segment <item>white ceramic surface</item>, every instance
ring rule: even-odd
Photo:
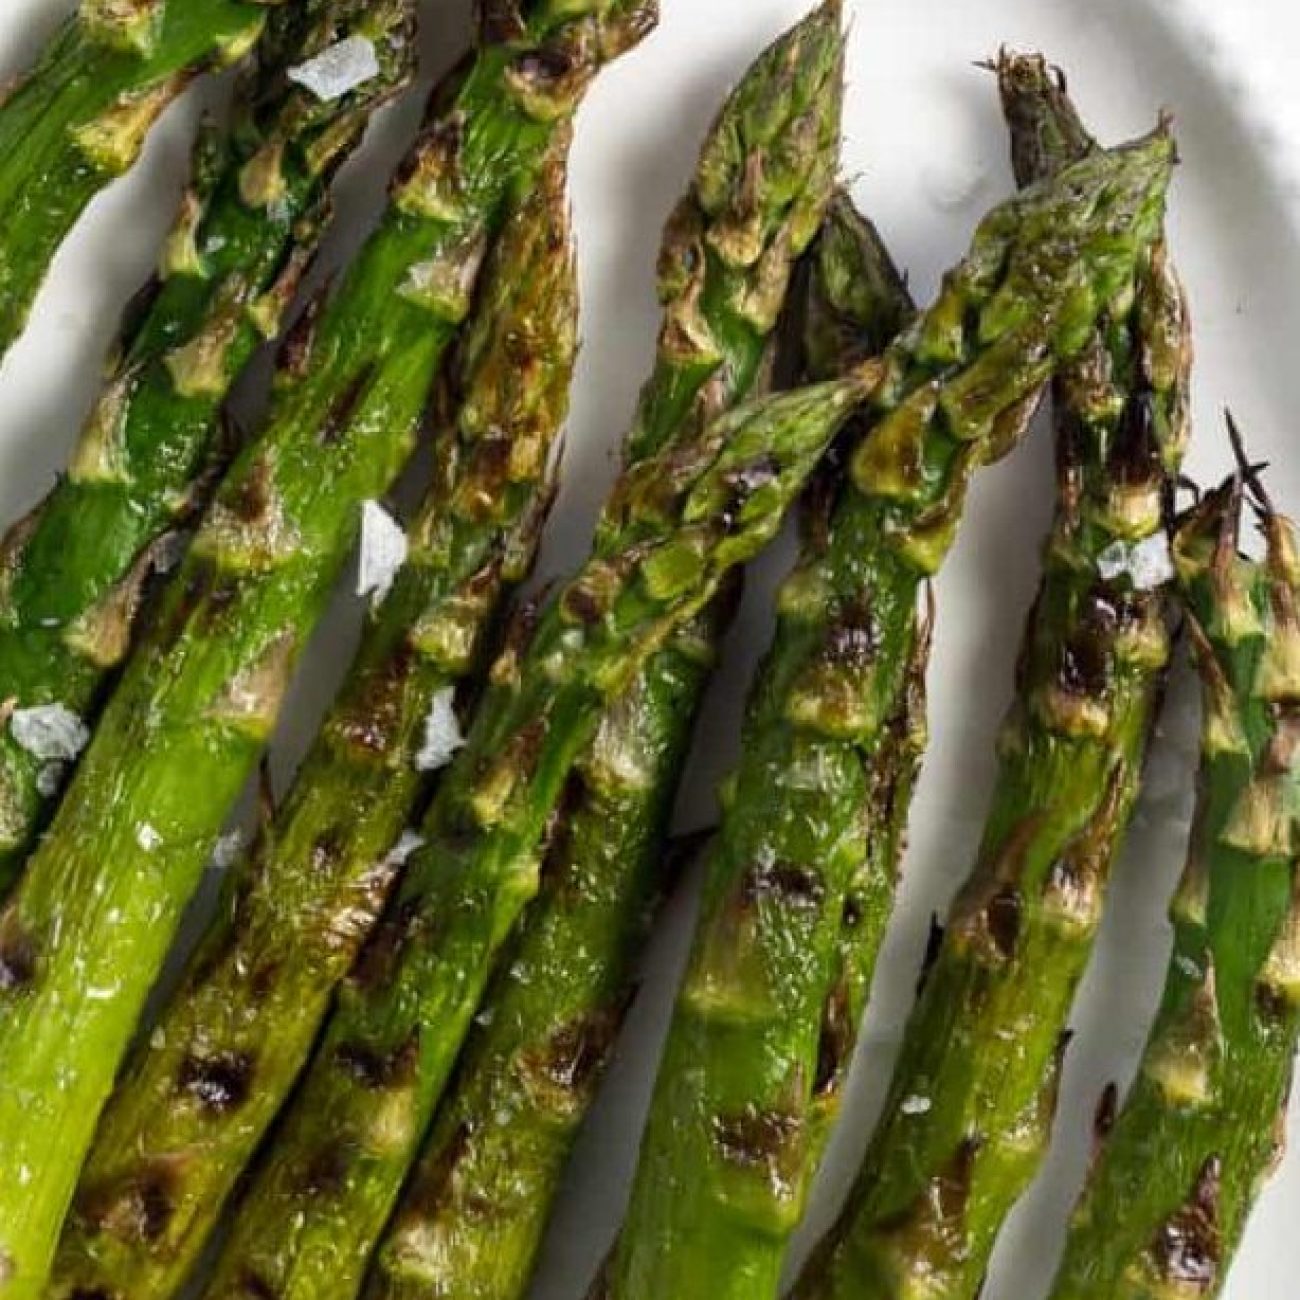
[[[1208,481],[1229,465],[1218,412],[1230,403],[1272,468],[1274,494],[1300,514],[1300,460],[1296,459],[1300,300],[1300,17],[1287,0],[916,0],[847,0],[854,13],[845,169],[862,204],[878,219],[923,298],[962,247],[980,211],[1009,188],[1004,138],[989,77],[971,66],[1003,43],[1042,47],[1068,70],[1083,110],[1104,139],[1144,130],[1162,105],[1175,110],[1184,161],[1172,212],[1175,248],[1191,291],[1198,325],[1197,443],[1191,470]],[[544,560],[544,573],[560,572],[580,555],[653,342],[656,316],[652,271],[659,228],[689,173],[696,145],[723,91],[761,46],[805,10],[805,0],[663,0],[663,28],[646,47],[604,76],[582,118],[574,162],[586,311],[567,480]],[[916,812],[907,882],[883,962],[848,1119],[821,1187],[809,1232],[825,1223],[865,1141],[905,1013],[931,911],[942,908],[969,866],[990,787],[992,738],[1008,696],[1016,637],[1035,582],[1035,555],[1051,509],[1050,453],[1041,436],[977,486],[966,531],[939,586],[940,622],[933,685],[934,739]],[[1137,829],[1114,890],[1111,914],[1077,1014],[1056,1145],[1047,1169],[1003,1236],[987,1300],[1033,1300],[1050,1278],[1061,1223],[1084,1170],[1091,1105],[1107,1080],[1127,1081],[1154,1003],[1168,947],[1163,905],[1182,858],[1196,725],[1187,690],[1176,693]],[[148,268],[176,192],[195,104],[170,113],[137,173],[99,201],[62,252],[28,333],[0,368],[0,519],[12,519],[60,467],[94,387],[97,362],[120,306]],[[690,931],[691,903],[688,889],[673,902],[647,965],[645,989],[612,1079],[581,1146],[535,1292],[539,1300],[576,1298],[616,1225],[676,975]],[[683,825],[701,825],[712,816],[712,785],[730,764],[743,687],[768,631],[776,554],[755,579],[706,718],[682,807]],[[1300,1149],[1265,1194],[1228,1293],[1232,1300],[1293,1300],[1300,1261]],[[354,603],[343,596],[322,634],[276,751],[279,771],[289,772],[346,658],[356,621]],[[347,172],[336,258],[362,234],[415,115],[413,100],[391,112],[360,163]],[[0,80],[21,68],[70,3],[66,0],[9,0],[0,10]],[[429,0],[428,71],[447,64],[467,30],[466,0]],[[258,378],[240,396],[245,411],[257,410]]]

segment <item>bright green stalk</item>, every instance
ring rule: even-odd
[[[1187,871],[1172,908],[1175,944],[1160,1010],[1130,1094],[1103,1143],[1068,1234],[1065,1256],[1051,1293],[1055,1300],[1178,1300],[1220,1295],[1258,1193],[1279,1159],[1300,1023],[1300,882],[1297,877],[1297,812],[1300,808],[1300,718],[1300,572],[1293,529],[1263,499],[1260,504],[1268,551],[1262,563],[1243,559],[1237,551],[1243,486],[1238,480],[1201,503],[1179,530],[1175,545],[1180,592],[1201,674],[1204,702],[1199,808],[1193,826]]]
[[[370,114],[407,81],[413,60],[412,0],[310,0],[274,10],[236,98],[236,120],[225,139],[208,132],[196,152],[192,181],[164,250],[158,277],[143,290],[120,335],[102,394],[64,476],[38,507],[0,539],[0,699],[17,711],[55,706],[90,721],[113,673],[126,658],[143,592],[172,531],[194,516],[223,456],[220,405],[258,345],[275,334],[329,219],[328,188],[334,172],[358,143]],[[0,730],[0,895],[11,885],[50,809],[63,765],[21,747],[11,726]],[[339,99],[324,102],[286,80],[285,72],[349,36],[368,38],[376,50],[382,73]]]
[[[366,1294],[390,1297],[436,1294],[510,1300],[525,1292],[563,1171],[632,997],[635,966],[650,919],[668,883],[664,857],[667,826],[698,708],[732,604],[725,596],[648,662],[629,690],[605,712],[595,741],[579,761],[564,798],[562,820],[541,872],[542,889],[497,977],[420,1161],[372,1268]],[[819,10],[760,59],[731,97],[704,147],[702,172],[670,226],[661,260],[666,323],[655,372],[645,391],[633,456],[649,454],[711,410],[733,405],[755,385],[775,321],[769,313],[743,320],[730,304],[768,282],[776,306],[791,264],[825,206],[838,154],[843,42],[834,7]],[[708,251],[748,207],[764,219],[758,242],[773,254],[745,263]],[[693,362],[682,344],[704,337],[673,330],[683,311],[697,311],[726,358],[710,366]],[[746,155],[718,177],[715,157],[720,144]],[[675,386],[675,403],[658,399]]]
[[[81,0],[77,14],[63,23],[36,65],[0,103],[0,357],[21,331],[54,254],[93,197],[134,164],[151,126],[198,73],[239,62],[254,44],[266,19],[266,0]]]
[[[420,758],[432,712],[481,670],[484,644],[505,593],[529,572],[552,495],[552,446],[564,421],[577,346],[577,300],[562,157],[549,164],[540,183],[507,224],[489,264],[447,401],[451,409],[438,443],[433,484],[410,530],[409,556],[388,597],[375,608],[347,681],[284,806],[263,831],[254,853],[231,869],[226,905],[206,936],[181,987],[110,1100],[82,1175],[48,1295],[147,1298],[174,1295],[213,1229],[221,1209],[309,1056],[333,993],[373,925],[401,865],[393,850],[430,781]]]
[[[300,653],[357,538],[362,501],[383,495],[409,457],[443,351],[467,315],[480,262],[510,194],[532,183],[546,149],[603,62],[640,38],[653,23],[653,8],[638,0],[598,6],[541,7],[506,41],[486,44],[447,92],[396,184],[390,208],[334,298],[289,340],[267,429],[235,463],[112,702],[52,825],[0,919],[0,1167],[20,1174],[0,1182],[0,1297],[22,1300],[39,1294],[81,1161],[147,993],[226,817],[270,736]]]
[[[777,638],[751,699],[739,770],[726,789],[723,824],[710,858],[700,927],[663,1063],[626,1224],[604,1284],[605,1294],[625,1300],[664,1296],[750,1299],[775,1295],[789,1236],[801,1217],[821,1138],[816,1095],[825,1010],[840,971],[846,900],[866,851],[869,771],[886,725],[902,707],[918,640],[918,594],[954,540],[971,473],[1019,433],[1056,367],[1085,344],[1101,309],[1131,288],[1134,266],[1158,228],[1171,162],[1171,142],[1159,135],[1127,150],[1098,155],[995,211],[981,226],[968,259],[948,277],[938,302],[887,351],[869,408],[875,426],[856,448],[826,535],[811,547],[781,596]]]
[[[1178,471],[1186,434],[1189,350],[1183,300],[1158,241],[1140,248],[1137,282],[1108,297],[1100,327],[1058,381],[1058,509],[1044,559],[1044,579],[1023,640],[1015,705],[1000,743],[1000,776],[977,867],[957,901],[909,1025],[884,1114],[845,1213],[795,1287],[800,1299],[914,1300],[977,1296],[998,1229],[1040,1166],[1047,1145],[1068,1013],[1099,923],[1106,884],[1136,797],[1169,652],[1162,578],[1128,568],[1131,547],[1163,551],[1164,502]],[[1020,160],[1049,175],[1082,153],[1086,162],[1102,156],[1080,132],[1078,149],[1040,145],[1072,139],[1070,130],[1032,132],[1032,124],[1078,122],[1041,60],[1007,60],[1000,70]]]

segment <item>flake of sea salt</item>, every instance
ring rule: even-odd
[[[416,769],[426,772],[438,771],[449,764],[457,751],[464,747],[465,739],[454,709],[454,689],[449,687],[440,692],[434,697],[425,724],[423,744],[415,759]]]
[[[386,864],[395,867],[403,867],[411,857],[425,842],[425,837],[415,831],[409,829],[404,831],[396,844],[390,851],[386,859]]]
[[[909,1116],[918,1116],[927,1114],[931,1111],[933,1104],[930,1098],[913,1095],[903,1101],[900,1108],[903,1114]]]
[[[243,832],[236,829],[222,835],[215,844],[212,855],[212,865],[219,870],[226,870],[236,862],[243,850],[245,841]]]
[[[322,101],[333,101],[379,75],[380,68],[374,44],[364,36],[354,35],[326,49],[312,58],[290,68],[287,75],[291,81],[304,87]]]
[[[406,535],[395,519],[377,501],[366,501],[363,506],[357,594],[362,597],[374,595],[380,601],[387,595],[399,570],[407,558],[408,546]]]
[[[36,758],[45,762],[71,761],[84,749],[90,738],[89,730],[79,716],[60,703],[15,710],[10,719],[10,730],[18,745]]]
[[[136,829],[136,839],[138,846],[147,853],[152,853],[162,842],[162,838],[158,831],[150,824],[146,822],[139,824]]]
[[[1138,543],[1116,542],[1098,556],[1098,573],[1107,582],[1123,577],[1128,578],[1137,591],[1151,591],[1173,580],[1175,572],[1167,538],[1162,534],[1156,534]]]

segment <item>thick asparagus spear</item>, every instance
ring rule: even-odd
[[[264,0],[81,0],[77,14],[63,23],[36,65],[0,103],[0,357],[19,333],[55,252],[92,198],[133,164],[153,123],[196,74],[240,61],[256,41],[268,13]]]
[[[1163,503],[1178,469],[1186,436],[1189,349],[1182,296],[1159,241],[1142,250],[1137,284],[1110,298],[1100,327],[1058,384],[1059,510],[1045,554],[1043,582],[1022,643],[1017,698],[1000,745],[1000,774],[978,865],[956,904],[908,1028],[886,1109],[846,1212],[795,1288],[799,1297],[973,1297],[978,1293],[997,1231],[1040,1164],[1047,1140],[1068,1011],[1095,935],[1108,875],[1134,803],[1168,656],[1165,599],[1157,564],[1164,553]],[[1033,160],[1032,173],[1051,172],[1078,154],[1098,157],[1041,60],[1006,60],[1000,71],[1021,165]]]
[[[359,140],[369,114],[408,79],[413,56],[411,0],[310,0],[273,11],[236,99],[236,119],[224,140],[209,134],[196,151],[194,174],[155,281],[146,286],[125,322],[102,393],[64,478],[0,543],[0,698],[12,710],[8,726],[0,730],[0,894],[11,884],[43,820],[73,741],[19,744],[25,726],[52,712],[76,733],[96,709],[108,678],[126,657],[140,595],[168,533],[193,514],[223,450],[218,411],[230,387],[262,339],[274,336],[328,219],[328,187],[334,172]],[[327,101],[286,79],[288,68],[303,65],[344,40],[370,43],[379,71],[349,93]]]
[[[1296,870],[1296,811],[1300,806],[1300,748],[1295,745],[1300,581],[1294,530],[1261,495],[1259,503],[1268,550],[1263,562],[1245,561],[1237,552],[1243,485],[1240,479],[1207,499],[1180,528],[1175,546],[1180,591],[1203,684],[1204,710],[1200,796],[1185,875],[1172,907],[1175,945],[1159,1014],[1130,1094],[1103,1144],[1068,1234],[1065,1255],[1051,1294],[1054,1298],[1216,1296],[1221,1292],[1255,1198],[1278,1158],[1300,1024],[1300,898]]]
[[[356,538],[362,501],[383,494],[407,460],[441,354],[467,314],[478,267],[508,193],[530,183],[550,142],[603,62],[640,38],[653,23],[654,8],[639,0],[600,4],[547,6],[516,25],[499,5],[484,17],[493,36],[447,91],[395,187],[389,210],[335,297],[290,340],[267,429],[231,469],[145,644],[132,661],[52,825],[0,919],[0,1167],[20,1175],[0,1182],[0,1294],[6,1300],[38,1294],[79,1166],[140,1008],[226,816],[270,735],[298,655]]]
[[[577,297],[568,223],[564,159],[560,156],[503,230],[469,325],[430,490],[411,529],[409,554],[389,596],[376,608],[345,686],[279,815],[265,828],[255,853],[232,869],[227,905],[205,938],[183,984],[110,1101],[82,1176],[48,1294],[73,1297],[90,1291],[140,1300],[174,1294],[210,1233],[224,1202],[308,1057],[333,992],[372,926],[401,863],[392,853],[428,782],[429,718],[443,726],[453,691],[481,668],[482,644],[504,593],[530,570],[550,499],[551,448],[566,415],[577,341]],[[139,1208],[151,1199],[157,1207],[148,1226]]]
[[[701,922],[657,1087],[628,1217],[603,1287],[608,1296],[775,1296],[787,1240],[801,1215],[821,1133],[815,1106],[825,1009],[840,970],[846,898],[867,849],[868,774],[885,725],[901,709],[918,639],[917,593],[951,546],[972,471],[1022,430],[1054,368],[1085,344],[1100,309],[1131,288],[1134,266],[1158,228],[1170,163],[1170,141],[1160,135],[1124,151],[1097,155],[985,219],[967,260],[948,278],[938,302],[887,351],[886,376],[870,404],[876,426],[855,452],[826,537],[808,553],[782,594],[777,639],[752,695],[738,772],[727,788],[723,824],[709,861]]]
[[[371,1272],[367,1293],[374,1296],[462,1295],[506,1300],[525,1291],[563,1169],[631,999],[635,962],[651,915],[667,883],[663,863],[666,829],[697,710],[731,606],[725,596],[647,664],[631,688],[605,712],[595,741],[580,759],[563,802],[563,818],[541,873],[542,890],[493,986],[415,1174],[408,1184]],[[704,147],[704,167],[668,231],[663,253],[665,322],[655,373],[647,386],[633,454],[646,455],[710,409],[733,405],[752,387],[774,324],[771,313],[740,320],[719,281],[772,285],[772,304],[780,304],[779,285],[826,202],[839,151],[842,41],[836,10],[827,7],[801,24],[758,61],[725,106]],[[746,206],[762,218],[761,244],[776,251],[748,265],[704,253]],[[729,359],[712,369],[691,363],[672,324],[692,304]],[[745,153],[722,189],[711,168],[720,142]],[[672,406],[656,399],[672,383],[681,395]],[[678,274],[693,255],[703,279]],[[751,116],[758,103],[766,105],[760,132]]]

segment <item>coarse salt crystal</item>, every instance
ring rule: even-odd
[[[239,830],[233,830],[221,836],[215,844],[212,855],[212,865],[219,870],[225,870],[234,864],[243,850],[245,841],[244,833]]]
[[[415,831],[409,829],[404,831],[396,844],[390,851],[385,860],[387,865],[398,867],[404,866],[410,858],[425,842],[425,837]]]
[[[147,853],[152,853],[162,842],[162,838],[158,831],[150,824],[146,822],[137,826],[136,833],[136,840],[139,846]]]
[[[931,1111],[933,1103],[929,1098],[918,1096],[909,1096],[902,1103],[900,1108],[903,1114],[909,1116],[918,1116],[927,1114]]]
[[[426,772],[438,771],[449,764],[457,751],[464,747],[465,741],[454,707],[454,689],[449,687],[438,693],[434,698],[426,721],[423,744],[415,759],[416,769]]]
[[[1137,591],[1155,590],[1173,580],[1175,572],[1167,538],[1161,534],[1156,534],[1136,544],[1120,541],[1107,548],[1098,558],[1098,572],[1105,581],[1112,581],[1126,576]]]
[[[366,501],[363,506],[357,594],[362,597],[373,596],[382,601],[389,591],[397,574],[408,555],[408,542],[403,529],[381,504],[375,501]]]
[[[85,748],[90,738],[89,730],[79,716],[60,703],[15,710],[10,719],[10,730],[18,745],[36,758],[47,762],[72,760]]]
[[[288,69],[289,80],[306,88],[321,101],[333,101],[379,75],[380,68],[374,43],[363,36],[355,35],[337,43],[314,57]]]

